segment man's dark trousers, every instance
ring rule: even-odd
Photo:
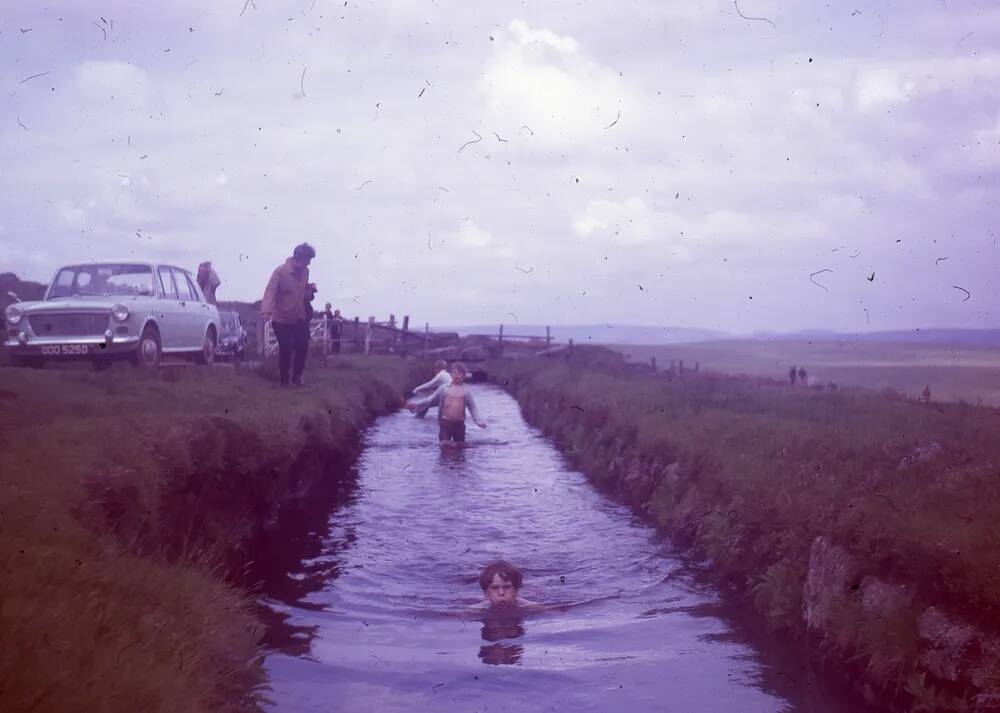
[[[291,365],[291,375],[294,382],[300,381],[305,364],[309,340],[309,334],[304,323],[287,324],[283,323],[271,323],[278,341],[278,359],[281,384],[285,385],[289,383],[289,371]]]

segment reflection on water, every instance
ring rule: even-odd
[[[484,663],[498,665],[519,663],[524,650],[522,645],[518,643],[512,643],[508,640],[518,639],[524,636],[523,618],[517,617],[505,617],[491,616],[487,614],[482,621],[481,637],[485,641],[494,643],[481,646],[478,656]]]
[[[840,701],[810,678],[797,663],[754,647],[735,631],[715,591],[694,579],[648,526],[595,491],[582,475],[571,470],[551,444],[523,422],[515,401],[496,388],[473,387],[490,428],[470,430],[467,448],[439,448],[436,422],[402,413],[380,420],[369,433],[355,474],[339,492],[324,494],[281,522],[283,544],[262,556],[269,569],[257,573],[268,626],[266,667],[273,687],[268,694],[274,711],[464,711],[505,709],[520,711],[692,711],[853,713],[863,709]],[[543,613],[466,613],[484,599],[476,579],[483,564],[502,557],[524,571],[523,598],[557,606]]]

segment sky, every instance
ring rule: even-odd
[[[844,2],[750,0],[594,0],[581,2],[180,0],[166,2],[61,0],[3,4],[0,12],[0,270],[45,283],[62,263],[113,259],[156,260],[189,267],[210,259],[223,280],[219,299],[258,300],[271,271],[303,240],[318,250],[310,272],[320,295],[349,316],[408,314],[416,324],[619,323],[709,328],[739,333],[817,328],[856,331],[944,326],[997,327],[1000,207],[1000,5],[991,0],[871,0]]]

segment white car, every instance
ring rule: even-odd
[[[156,368],[164,354],[193,356],[198,363],[211,364],[215,359],[221,320],[216,306],[208,303],[190,272],[174,266],[140,262],[100,262],[65,266],[57,271],[42,301],[13,303],[5,311],[6,345],[14,365],[41,367],[48,361],[89,360],[99,370],[108,367],[114,359],[125,359],[137,367]]]

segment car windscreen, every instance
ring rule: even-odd
[[[220,324],[223,329],[229,331],[235,330],[236,326],[236,314],[232,312],[220,312]]]
[[[70,266],[63,268],[57,273],[46,299],[56,299],[70,297],[150,296],[154,295],[153,273],[150,266],[134,264],[94,264],[88,265]]]

